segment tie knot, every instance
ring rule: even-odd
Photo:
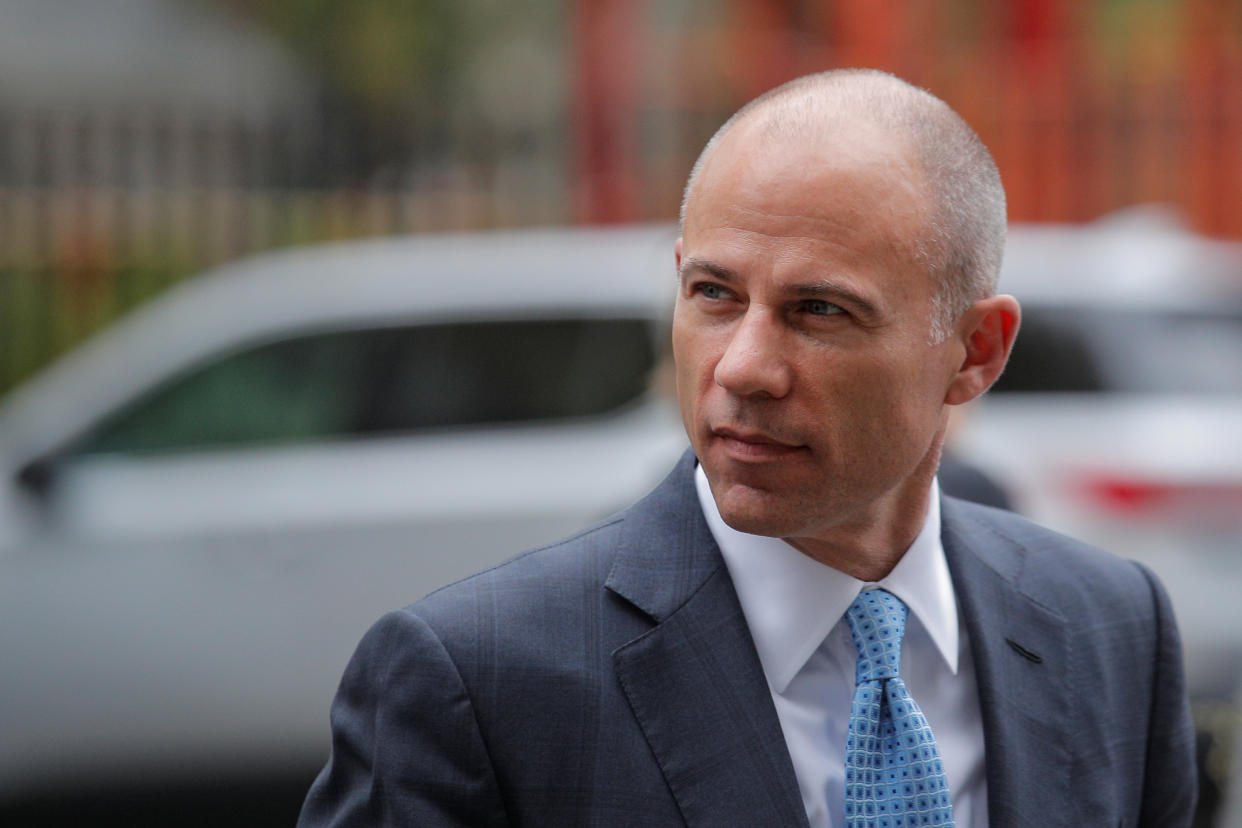
[[[895,596],[885,590],[876,589],[861,592],[848,609],[846,616],[854,642],[859,654],[856,670],[856,682],[882,680],[898,676],[902,637],[903,639],[908,611],[905,604]]]

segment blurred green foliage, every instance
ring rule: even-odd
[[[293,0],[202,0],[228,6],[237,14],[248,17],[281,38],[307,65],[318,69],[325,84],[373,114],[397,107],[410,108],[442,101],[448,94],[461,48],[469,29],[468,4],[446,0]]]

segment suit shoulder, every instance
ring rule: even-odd
[[[1015,544],[1029,553],[1034,553],[1041,557],[1051,555],[1070,567],[1133,569],[1133,562],[1086,542],[1037,524],[1011,511],[944,496],[942,511],[947,528],[962,533],[993,537],[1000,541]]]
[[[1152,607],[1153,589],[1159,595],[1163,591],[1154,575],[1139,564],[1106,550],[1039,525],[1008,511],[946,497],[942,500],[942,514],[946,531],[990,565],[1017,583],[1024,592],[1050,608],[1065,614],[1070,606],[1113,603],[1127,601],[1148,608]]]
[[[622,513],[560,541],[520,553],[494,566],[436,590],[404,609],[419,616],[437,630],[457,627],[466,622],[513,623],[536,616],[543,617],[581,603],[583,595],[600,592],[614,560],[626,514]]]

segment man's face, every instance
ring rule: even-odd
[[[724,137],[705,164],[690,199],[678,258],[681,282],[672,326],[679,398],[685,427],[725,521],[740,531],[794,539],[823,537],[835,530],[873,524],[929,483],[944,422],[944,397],[964,353],[952,338],[942,345],[929,344],[933,282],[910,252],[925,227],[929,206],[918,168],[892,139],[863,124],[812,147],[761,137],[758,127],[743,120]]]

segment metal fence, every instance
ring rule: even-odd
[[[477,133],[446,151],[442,139],[407,148],[399,164],[379,165],[359,173],[358,150],[338,151],[349,143],[349,127],[326,119],[279,122],[270,130],[142,113],[133,116],[26,112],[0,118],[0,392],[125,311],[189,275],[233,259],[274,248],[365,236],[567,222],[570,216],[561,172]]]
[[[378,126],[322,101],[242,122],[208,112],[12,110],[0,99],[0,392],[114,317],[180,279],[222,261],[277,247],[366,235],[579,222],[666,220],[675,216],[683,180],[703,142],[736,106],[764,89],[801,73],[844,64],[886,68],[939,94],[977,128],[1002,169],[1014,221],[1084,221],[1130,204],[1158,201],[1180,206],[1194,227],[1209,234],[1242,237],[1242,61],[1242,8],[1229,0],[1168,4],[1160,28],[1116,4],[1026,0],[1020,3],[860,4],[791,0],[669,0],[664,3],[587,0],[572,3],[566,63],[572,67],[563,105],[502,129],[469,108]]]

